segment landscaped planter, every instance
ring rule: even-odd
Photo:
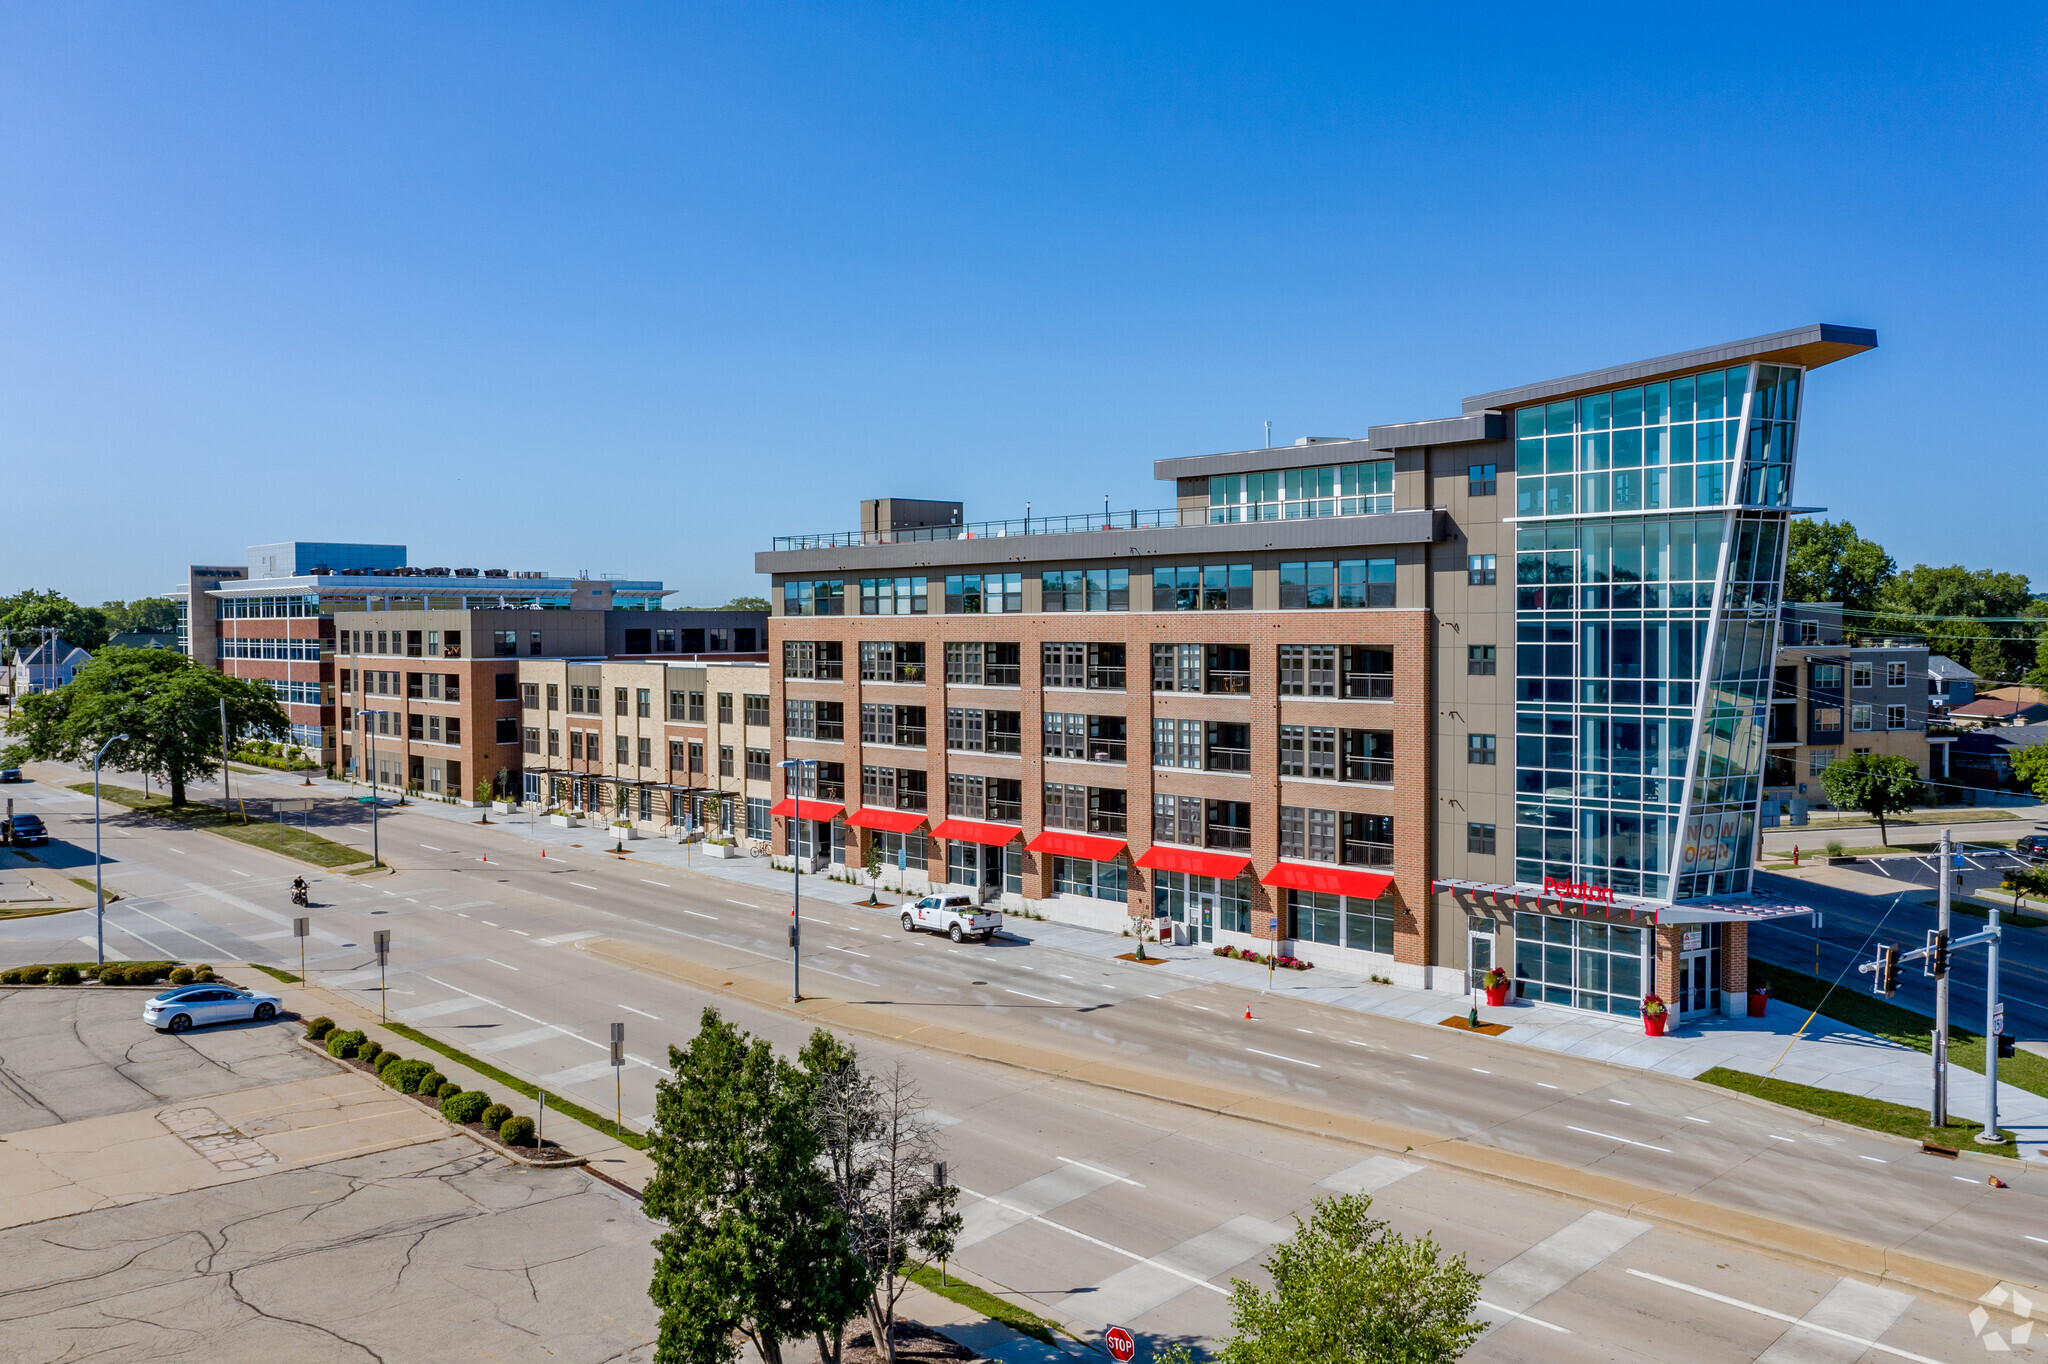
[[[569,814],[555,814],[547,817],[550,824],[560,828],[576,828],[581,826],[583,821],[580,816]]]
[[[707,842],[703,846],[702,850],[705,855],[714,859],[733,859],[743,856],[741,850],[731,845]]]
[[[1503,1007],[1508,1003],[1509,986],[1504,984],[1499,986],[1485,989],[1485,997],[1488,1007]]]
[[[515,802],[500,800],[494,800],[490,802],[491,809],[495,812],[503,814],[509,814],[515,811]]]
[[[615,824],[610,827],[610,834],[617,840],[630,841],[639,839],[643,837],[641,830],[635,826]]]

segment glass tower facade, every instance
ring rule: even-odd
[[[1748,891],[1766,737],[1773,651],[1788,529],[1801,368],[1744,364],[1515,410],[1517,526],[1516,593],[1516,880],[1535,884],[1552,877],[1610,887],[1619,894],[1668,901]]]

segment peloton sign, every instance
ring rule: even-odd
[[[1584,902],[1613,905],[1615,901],[1613,889],[1607,887],[1555,878],[1545,877],[1543,884],[1543,895]]]

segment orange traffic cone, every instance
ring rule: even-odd
[[[1245,1021],[1253,1021],[1253,1016],[1251,1008],[1248,1006],[1245,1013]]]

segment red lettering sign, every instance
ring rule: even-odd
[[[1612,888],[1549,877],[1545,877],[1543,885],[1543,894],[1578,901],[1611,905],[1615,903]]]

